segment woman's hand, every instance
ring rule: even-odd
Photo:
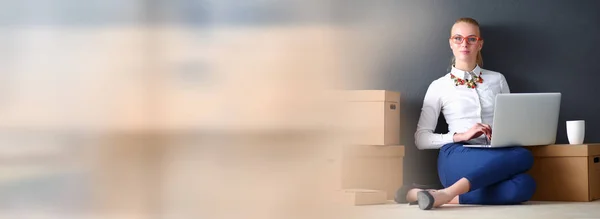
[[[453,138],[454,142],[458,142],[467,141],[478,137],[484,134],[487,136],[488,140],[491,140],[492,129],[489,125],[481,123],[477,123],[471,128],[467,131],[463,133],[456,133]]]

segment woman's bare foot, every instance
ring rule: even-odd
[[[431,189],[427,189],[427,190],[415,188],[414,188],[408,191],[406,196],[406,200],[410,203],[417,201],[417,193],[421,191],[428,191],[432,192],[437,190]]]
[[[450,203],[455,199],[456,195],[450,193],[444,189],[440,190],[437,190],[429,193],[433,196],[433,197],[435,201],[433,205],[433,207],[438,207],[442,205]]]
[[[411,203],[417,201],[417,193],[420,191],[424,191],[421,189],[414,188],[410,190],[407,193],[406,198],[407,202]]]
[[[438,207],[451,202],[458,201],[458,199],[456,195],[447,191],[446,189],[441,189],[443,190],[427,191],[421,191],[417,192],[417,198],[419,205],[420,208],[424,210],[428,210],[433,208]]]

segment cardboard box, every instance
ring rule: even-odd
[[[385,191],[388,200],[393,200],[396,192],[403,184],[403,170],[404,146],[372,146],[354,145],[344,147],[340,154],[333,160],[332,171],[335,172],[331,175],[336,183],[337,188],[346,190],[351,189],[376,190]]]
[[[342,190],[342,200],[344,204],[349,205],[357,206],[364,205],[371,205],[384,204],[388,201],[386,192],[377,190],[352,189],[348,190]]]
[[[362,145],[396,145],[400,144],[400,93],[386,90],[355,90],[347,91],[346,97],[348,102],[347,106],[349,114],[348,118],[350,131],[351,144]]]
[[[534,147],[527,147],[532,151],[535,160],[532,168],[529,172],[535,180],[537,184],[537,188],[532,200],[541,201],[592,201],[600,198],[600,144],[594,144],[572,145],[564,144],[566,145],[554,145]]]

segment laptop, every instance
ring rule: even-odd
[[[497,94],[495,101],[495,107],[492,131],[492,136],[490,144],[484,145],[471,145],[465,144],[464,147],[479,147],[494,148],[518,146],[528,146],[549,145],[555,143],[559,116],[561,97],[561,93],[510,93],[506,94]]]

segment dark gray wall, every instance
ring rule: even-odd
[[[482,26],[482,34],[485,40],[482,52],[485,68],[503,73],[506,77],[512,92],[562,92],[560,120],[557,135],[557,143],[568,143],[565,128],[565,120],[586,119],[586,142],[600,142],[600,135],[594,134],[600,131],[600,102],[595,101],[599,86],[600,74],[598,66],[600,55],[600,1],[588,0],[567,1],[535,0],[526,1],[522,0],[416,0],[412,1],[369,1],[335,10],[336,21],[352,23],[361,20],[389,21],[385,28],[372,29],[373,35],[389,36],[382,39],[386,49],[377,52],[377,69],[371,74],[375,81],[366,88],[396,90],[402,92],[401,116],[402,124],[401,142],[407,146],[406,168],[406,182],[438,183],[436,168],[437,150],[419,151],[414,146],[414,134],[425,92],[429,83],[446,73],[451,55],[451,51],[448,44],[449,30],[454,21],[460,17],[472,17],[478,20]],[[445,121],[441,120],[440,131],[446,131]],[[361,17],[362,13],[370,16]]]

